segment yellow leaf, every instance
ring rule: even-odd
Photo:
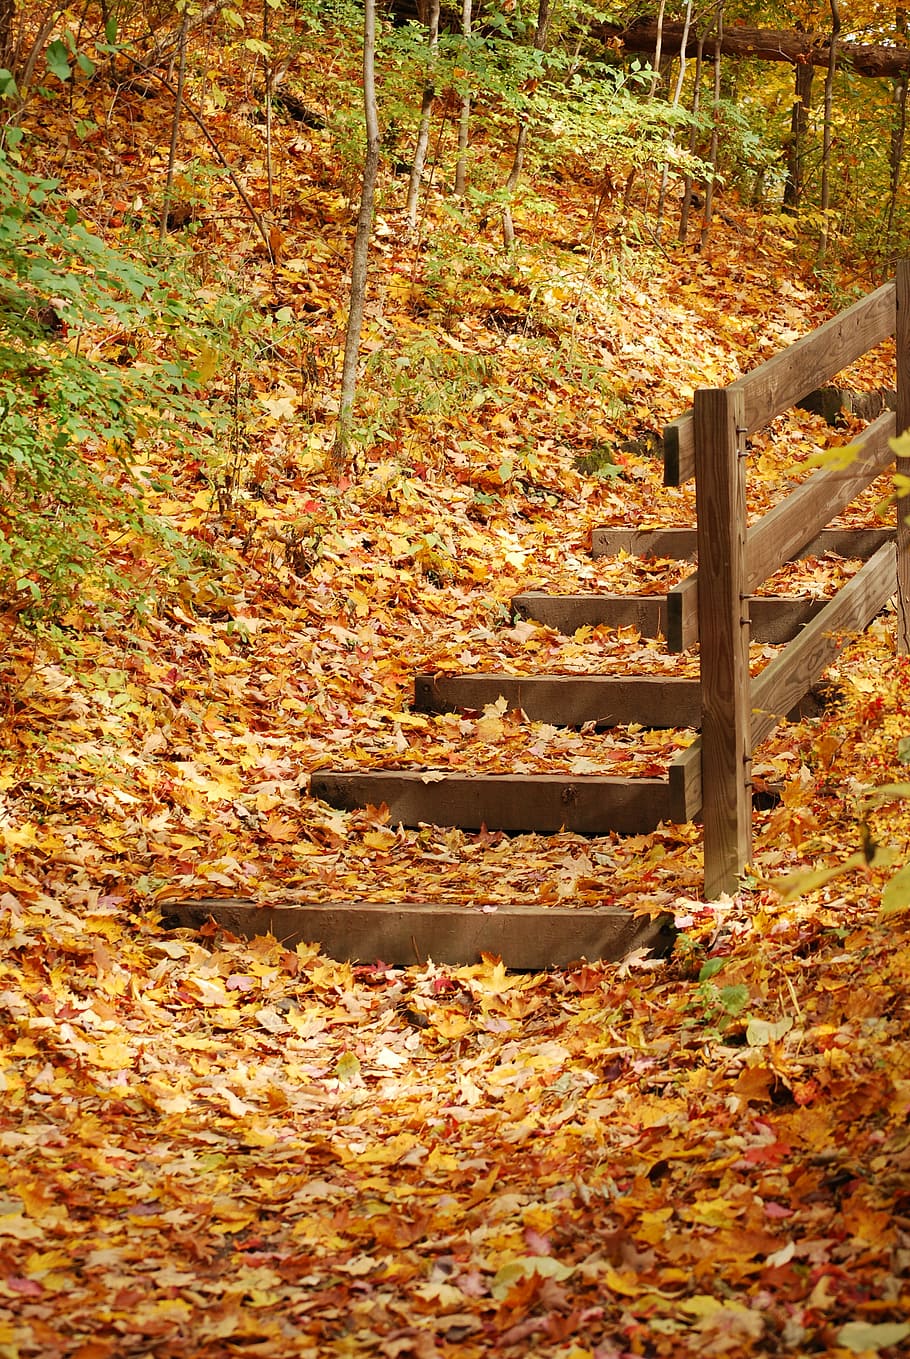
[[[687,1214],[690,1220],[712,1228],[722,1228],[732,1226],[737,1212],[737,1207],[731,1199],[717,1198],[696,1202]]]
[[[225,989],[224,985],[219,981],[213,981],[203,978],[190,978],[186,983],[187,988],[195,994],[203,1006],[216,1006],[229,1009],[235,1002],[235,997]]]
[[[267,413],[275,420],[294,420],[299,402],[298,397],[291,395],[270,396],[259,395],[258,400]]]
[[[361,1065],[357,1055],[349,1051],[344,1053],[336,1064],[335,1073],[339,1080],[344,1084],[351,1084],[360,1078]]]
[[[397,835],[389,830],[368,831],[362,836],[364,845],[368,848],[383,851],[391,849],[397,842]]]
[[[895,873],[887,883],[882,893],[880,915],[884,917],[907,909],[910,905],[910,864]]]
[[[7,1236],[17,1240],[31,1240],[43,1237],[43,1232],[37,1224],[29,1221],[21,1214],[1,1214],[0,1219],[0,1237]]]
[[[453,1010],[448,1011],[434,1023],[434,1028],[439,1035],[448,1039],[458,1039],[470,1032],[472,1027],[470,1020],[463,1013]]]
[[[660,1208],[660,1209],[645,1211],[641,1214],[638,1227],[635,1233],[636,1238],[649,1244],[654,1245],[662,1241],[666,1234],[666,1225],[673,1212],[671,1207]]]
[[[761,1047],[780,1040],[793,1028],[793,1017],[785,1016],[781,1020],[774,1022],[753,1018],[748,1021],[746,1033],[747,1044],[752,1047]]]
[[[613,1292],[624,1296],[635,1297],[645,1291],[634,1277],[628,1274],[621,1274],[612,1267],[607,1267],[604,1273],[598,1277],[603,1284]]]
[[[135,1059],[135,1054],[129,1045],[122,1040],[112,1039],[96,1046],[89,1059],[92,1065],[107,1070],[119,1070],[132,1067]]]
[[[276,1136],[265,1127],[254,1123],[247,1122],[243,1127],[242,1140],[245,1146],[267,1149],[275,1145],[277,1140]]]
[[[485,716],[478,720],[476,726],[476,734],[479,739],[492,742],[500,740],[504,733],[504,726],[501,720],[497,718]]]

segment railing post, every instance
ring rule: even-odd
[[[729,389],[701,389],[695,393],[694,412],[698,562],[698,607],[702,708],[702,777],[706,900],[735,890],[737,878],[751,858],[752,834],[749,645],[749,621],[745,585],[746,515],[743,400],[741,392]]]
[[[899,436],[910,430],[910,259],[898,262],[895,279],[896,295],[896,431]],[[910,652],[910,522],[910,496],[897,499],[897,650],[903,653]],[[910,458],[897,458],[896,472],[900,475],[910,478]]]

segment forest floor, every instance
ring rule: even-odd
[[[690,403],[695,386],[729,381],[832,314],[783,230],[729,201],[705,252],[628,238],[615,210],[589,250],[590,185],[546,185],[551,213],[518,218],[520,250],[504,260],[491,225],[443,259],[444,219],[427,221],[422,254],[403,230],[404,181],[383,184],[365,337],[367,410],[380,432],[342,476],[328,465],[353,216],[349,185],[326,133],[279,120],[274,134],[285,163],[270,265],[224,181],[213,181],[189,223],[198,257],[217,257],[259,307],[266,335],[254,368],[212,376],[212,400],[242,391],[220,470],[154,445],[143,456],[173,479],[156,508],[224,552],[226,565],[129,621],[88,598],[72,605],[67,650],[14,632],[3,651],[0,896],[3,1063],[0,1069],[0,1359],[115,1356],[538,1355],[553,1359],[680,1355],[896,1354],[910,1334],[910,1057],[907,913],[880,916],[886,873],[876,860],[787,900],[771,885],[784,874],[835,866],[858,849],[866,794],[905,775],[909,662],[895,656],[893,614],[885,613],[833,668],[840,699],[817,720],[781,726],[756,755],[756,774],[782,791],[778,805],[756,813],[754,869],[734,898],[703,902],[699,828],[666,825],[647,837],[516,836],[393,826],[382,808],[345,814],[309,798],[308,775],[322,767],[653,773],[694,733],[561,731],[497,709],[475,717],[415,715],[408,705],[414,671],[695,673],[698,657],[668,658],[661,642],[598,627],[567,637],[510,619],[510,596],[530,588],[662,592],[681,575],[677,563],[589,557],[592,527],[694,524],[692,491],[665,489],[649,438]],[[166,899],[221,895],[276,901],[508,902],[672,912],[680,935],[674,954],[530,975],[509,973],[493,958],[465,968],[353,966],[277,941],[165,930]],[[94,230],[121,243],[160,169],[168,99],[124,88],[103,135],[77,145],[49,137],[40,154]],[[752,442],[749,512],[760,514],[833,436],[818,418],[798,411]],[[805,559],[774,578],[780,593],[830,593],[858,564]],[[906,857],[910,822],[899,798],[868,813],[868,835]],[[246,89],[212,123],[231,156],[251,155]],[[891,357],[883,351],[844,380],[857,388],[890,384]],[[843,522],[872,524],[886,486],[878,485]],[[263,212],[267,196],[261,152],[244,181]],[[618,451],[606,477],[578,465],[609,446]],[[187,125],[185,156],[205,147]]]

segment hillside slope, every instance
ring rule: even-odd
[[[781,801],[756,815],[755,873],[733,901],[703,903],[698,828],[665,826],[649,837],[516,836],[391,826],[382,808],[345,815],[309,797],[308,775],[325,766],[618,771],[657,767],[692,734],[565,732],[504,712],[432,719],[409,711],[414,670],[694,673],[694,657],[669,661],[660,643],[600,628],[567,638],[510,620],[511,594],[528,588],[662,591],[680,575],[676,564],[589,558],[593,526],[693,523],[691,492],[664,489],[650,437],[690,402],[695,386],[727,382],[831,314],[785,238],[732,203],[707,252],[655,247],[612,214],[590,239],[591,190],[581,179],[536,185],[549,210],[516,218],[521,247],[504,259],[492,223],[459,237],[432,196],[419,244],[403,231],[403,183],[384,179],[370,278],[362,423],[373,430],[355,464],[339,473],[328,461],[352,226],[351,175],[328,131],[276,116],[272,131],[281,192],[269,211],[259,117],[245,73],[224,69],[211,127],[274,231],[272,265],[226,179],[184,184],[191,238],[206,289],[231,275],[263,321],[255,357],[211,372],[207,399],[232,413],[212,462],[151,441],[140,451],[151,497],[171,522],[222,553],[208,575],[162,592],[146,618],[86,596],[72,603],[62,640],[12,632],[5,648],[0,881],[4,1191],[0,1203],[0,1353],[12,1356],[459,1355],[530,1353],[556,1357],[897,1353],[907,1337],[907,1111],[910,1104],[905,913],[879,919],[884,873],[879,860],[783,902],[768,881],[793,869],[838,863],[859,844],[862,794],[904,772],[908,663],[895,658],[888,614],[838,664],[839,703],[817,722],[779,728],[756,762]],[[488,960],[470,969],[351,967],[276,941],[166,933],[157,908],[169,897],[225,894],[261,900],[511,902],[672,910],[681,934],[674,957],[521,977]],[[74,144],[59,105],[33,109],[36,152],[87,222],[113,243],[150,222],[170,104],[162,92],[87,86],[104,134]],[[832,435],[818,418],[799,412],[754,442],[750,508],[759,513]],[[781,573],[781,591],[826,592],[856,565],[807,560]],[[868,835],[906,854],[907,814],[899,798],[869,814]],[[845,380],[872,388],[889,380],[886,353]],[[206,154],[200,129],[184,125],[183,159]],[[850,522],[874,522],[878,487]],[[155,558],[133,565],[154,591]]]

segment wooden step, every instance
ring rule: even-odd
[[[700,784],[692,783],[691,770],[685,773],[691,784],[671,793],[670,781],[657,778],[623,778],[591,775],[539,774],[474,775],[412,769],[357,771],[316,770],[310,777],[310,795],[345,810],[368,806],[387,805],[392,823],[413,826],[424,824],[479,829],[554,834],[563,830],[589,835],[650,833],[663,821],[692,819],[698,809],[691,806],[696,794],[700,803]]]
[[[794,639],[824,608],[828,601],[824,598],[795,598],[764,596],[750,596],[748,602],[751,640],[772,645],[782,645]],[[698,643],[698,602],[696,577],[691,577],[667,594],[667,649],[672,655],[688,650]]]
[[[596,594],[551,595],[544,592],[526,592],[512,597],[512,612],[518,617],[535,621],[568,635],[583,627],[636,628],[643,637],[674,637],[670,651],[686,650],[674,640],[685,637],[689,646],[697,640],[697,595],[689,593],[651,596]],[[752,596],[749,601],[752,640],[780,645],[795,636],[825,605],[825,599],[777,596]]]
[[[666,636],[666,596],[660,593],[652,596],[586,593],[557,595],[536,591],[529,591],[514,596],[511,601],[511,609],[514,616],[536,622],[569,636],[581,627],[635,628],[644,637]]]
[[[484,954],[499,957],[508,969],[531,971],[570,966],[579,960],[617,960],[633,950],[650,949],[665,954],[672,946],[673,934],[671,917],[638,915],[616,908],[550,908],[527,905],[454,905],[440,904],[339,902],[268,905],[244,899],[167,900],[159,905],[166,927],[198,930],[213,921],[236,936],[249,937],[271,935],[291,950],[299,944],[317,944],[326,955],[341,961],[409,966],[433,963],[451,966],[466,966],[480,962]]]
[[[631,556],[664,558],[675,561],[694,560],[696,556],[696,528],[674,528],[651,530],[605,527],[593,528],[591,555],[595,557],[615,557],[624,552]],[[894,529],[826,529],[816,534],[796,555],[800,557],[821,556],[829,552],[848,559],[868,560],[886,541],[894,538]]]
[[[635,724],[650,728],[674,728],[699,727],[701,719],[699,680],[676,676],[592,676],[588,675],[522,676],[491,674],[418,674],[414,681],[414,708],[422,712],[480,711],[504,697],[510,710],[522,709],[528,719],[571,728],[593,722],[602,728]]]
[[[664,529],[642,530],[619,527],[595,527],[592,532],[591,556],[596,557],[606,556],[613,557],[624,553],[631,556],[647,558],[664,558],[673,561],[692,560],[696,554],[696,529],[687,527],[673,527]]]

